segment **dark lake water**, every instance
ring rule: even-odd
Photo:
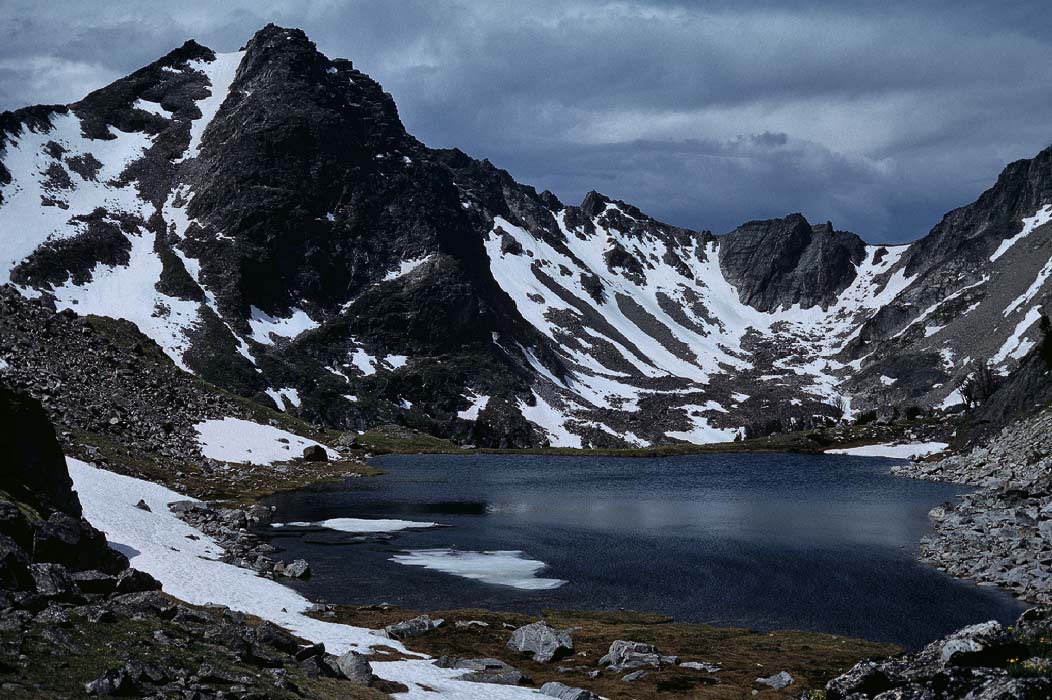
[[[313,599],[352,604],[389,603],[416,610],[482,607],[536,612],[544,608],[626,609],[664,613],[680,620],[766,629],[797,628],[849,635],[915,647],[961,626],[989,619],[1012,621],[1024,607],[1003,592],[960,581],[915,561],[920,538],[930,530],[926,511],[962,492],[964,487],[894,478],[887,473],[892,460],[841,456],[729,454],[652,459],[499,455],[401,456],[375,459],[386,475],[272,497],[277,521],[314,523],[334,518],[392,519],[438,523],[449,527],[402,531],[370,539],[325,527],[286,527],[269,530],[284,559],[306,558],[315,576],[294,586]]]

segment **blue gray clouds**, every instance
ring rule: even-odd
[[[904,242],[924,234],[945,211],[973,200],[1010,160],[1029,157],[1052,142],[1052,15],[1044,2],[696,2],[502,1],[452,2],[429,0],[279,2],[274,0],[148,2],[125,0],[98,2],[4,0],[0,4],[0,110],[41,102],[68,102],[153,60],[190,37],[219,51],[235,50],[266,22],[301,27],[329,57],[348,57],[392,92],[408,129],[431,146],[455,146],[507,169],[518,179],[575,203],[591,188],[622,199],[667,222],[721,233],[744,221],[800,211],[813,221],[829,220],[872,241]]]

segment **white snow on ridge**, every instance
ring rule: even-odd
[[[543,429],[549,438],[550,445],[554,447],[569,447],[578,448],[582,447],[581,437],[572,433],[565,427],[569,417],[561,411],[550,404],[534,391],[535,406],[530,406],[520,399],[518,406],[521,413],[526,419]]]
[[[1035,345],[1035,341],[1024,339],[1025,332],[1041,318],[1041,305],[1029,309],[1026,315],[1016,326],[1012,334],[1005,342],[996,354],[990,359],[990,363],[994,365],[1000,364],[1010,358],[1015,359],[1020,359],[1028,353]]]
[[[285,388],[273,389],[268,388],[263,392],[272,398],[280,411],[286,412],[286,399],[293,407],[299,407],[302,403],[296,388],[286,387]]]
[[[185,157],[197,157],[204,132],[215,116],[228,93],[244,53],[245,52],[219,53],[213,62],[192,61],[187,64],[189,68],[205,73],[210,83],[210,96],[197,102],[197,106],[203,115],[191,123],[191,138]]]
[[[844,367],[832,357],[855,336],[867,317],[892,300],[914,281],[900,268],[889,274],[900,262],[908,246],[868,245],[853,282],[829,309],[792,307],[765,314],[740,301],[737,289],[727,281],[719,265],[719,241],[672,245],[651,234],[627,235],[594,219],[595,233],[569,228],[562,213],[555,213],[570,254],[566,254],[498,216],[485,244],[494,278],[512,298],[522,317],[558,344],[571,369],[565,378],[557,379],[529,354],[525,358],[541,376],[595,407],[632,410],[649,391],[633,385],[631,376],[605,365],[610,347],[635,369],[638,378],[676,376],[704,386],[712,374],[725,374],[729,368],[748,368],[751,364],[742,348],[743,338],[752,330],[810,348],[810,355],[779,360],[776,368],[807,377],[811,385],[805,390],[825,400],[838,396],[836,372]],[[604,254],[619,245],[642,262],[643,268],[639,277],[608,269]],[[682,439],[712,441],[733,437],[735,431],[718,431],[705,423],[676,435]],[[583,342],[564,343],[563,321],[555,314],[579,318]],[[552,415],[555,409],[535,412],[550,434],[568,433],[565,420]],[[581,276],[597,276],[605,294],[599,302],[585,290]],[[648,317],[643,320],[617,303],[618,295],[633,301]],[[502,252],[504,235],[510,236],[522,247],[522,253]],[[667,298],[683,312],[674,318],[662,308]],[[589,319],[603,318],[603,325]],[[563,445],[574,440],[559,438]],[[557,295],[551,287],[562,287]],[[538,278],[541,271],[549,281]]]
[[[996,250],[989,258],[990,262],[994,262],[1008,251],[1017,242],[1031,233],[1037,228],[1047,223],[1052,220],[1052,205],[1046,205],[1040,209],[1031,217],[1024,218],[1022,221],[1023,226],[1021,231],[1017,234],[1001,242]]]
[[[445,548],[412,550],[392,556],[390,560],[407,566],[417,566],[488,583],[507,586],[525,590],[548,590],[557,588],[565,584],[565,580],[535,577],[537,573],[545,568],[544,562],[527,559],[522,551],[512,550],[488,551],[465,551]]]
[[[384,281],[392,281],[405,276],[411,273],[419,267],[431,259],[431,254],[423,257],[401,261],[398,268],[387,273],[384,278]]]
[[[457,413],[459,418],[467,420],[476,420],[481,410],[485,409],[491,397],[487,395],[480,395],[472,392],[464,396],[472,403],[468,409],[462,410]]]
[[[5,281],[12,268],[46,241],[72,237],[83,230],[83,225],[73,221],[73,217],[86,215],[99,208],[148,218],[153,208],[140,198],[133,183],[118,186],[109,182],[120,176],[128,165],[139,159],[152,143],[151,136],[141,133],[112,130],[113,140],[93,140],[82,137],[80,120],[71,113],[49,116],[54,127],[48,132],[31,130],[26,126],[17,137],[7,136],[3,146],[2,159],[12,178],[11,182],[0,186],[4,201],[0,206],[0,274]],[[67,169],[72,189],[45,187],[45,171],[57,162],[42,150],[50,140],[67,149],[64,158],[90,154],[103,165],[94,179],[86,179]],[[44,198],[62,202],[67,208],[40,205]]]
[[[709,425],[708,419],[700,415],[700,411],[714,410],[725,412],[720,405],[710,401],[703,405],[685,405],[680,407],[686,414],[692,423],[692,427],[683,431],[666,431],[665,436],[696,444],[703,444],[733,441],[738,434],[738,429],[717,428]]]
[[[1025,292],[1008,305],[1002,314],[1006,317],[1034,299],[1052,274],[1052,258],[1042,267],[1034,281]]]
[[[931,455],[943,451],[948,447],[948,443],[936,442],[927,442],[923,443],[889,444],[870,445],[858,447],[825,450],[825,454],[906,459]]]
[[[163,584],[164,591],[193,605],[220,605],[273,622],[312,642],[325,644],[327,653],[341,654],[352,649],[366,654],[376,644],[404,651],[405,647],[397,641],[379,637],[372,630],[314,619],[304,614],[312,603],[291,589],[255,573],[217,560],[222,551],[213,539],[176,518],[167,508],[167,503],[190,499],[161,485],[101,470],[75,459],[68,459],[69,471],[84,508],[84,517],[106,534],[111,546],[127,554],[133,566],[154,576]],[[410,691],[396,696],[408,700],[529,700],[538,697],[534,690],[523,687],[471,683],[457,680],[465,670],[441,669],[426,659],[383,662],[372,659],[374,672],[382,678],[406,683]],[[150,506],[151,512],[134,507],[140,497]]]
[[[272,316],[252,305],[248,322],[251,328],[250,337],[262,344],[268,345],[274,343],[272,335],[285,338],[293,338],[304,332],[318,327],[319,323],[315,322],[303,309],[293,309],[290,316],[286,318],[280,318]]]
[[[953,389],[938,406],[941,409],[948,409],[952,407],[964,404],[964,399],[959,389]]]
[[[264,465],[300,458],[305,447],[321,444],[275,427],[237,418],[228,417],[223,419],[213,419],[200,422],[194,426],[197,433],[200,450],[205,457],[225,462]],[[330,459],[338,459],[338,453],[323,445]]]
[[[165,109],[158,102],[149,102],[138,98],[132,106],[133,108],[148,112],[167,119],[171,119],[172,113]]]
[[[409,529],[438,527],[438,523],[430,522],[421,522],[392,519],[331,518],[323,521],[313,522],[296,521],[284,523],[274,523],[270,526],[275,528],[292,527],[320,527],[350,533],[382,533],[399,531]]]
[[[82,285],[74,285],[71,280],[54,290],[57,309],[69,308],[82,315],[93,314],[131,321],[147,336],[157,342],[169,357],[183,369],[189,371],[182,358],[183,354],[190,346],[185,332],[196,323],[198,316],[198,303],[167,296],[157,291],[156,286],[162,272],[162,263],[154,248],[151,234],[144,233],[128,237],[132,245],[129,264],[125,266],[96,266],[92,273],[92,280]]]

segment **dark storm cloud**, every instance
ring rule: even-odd
[[[506,168],[519,179],[573,202],[592,188],[636,204],[649,213],[680,225],[722,232],[745,220],[801,211],[810,218],[857,231],[869,240],[905,241],[925,233],[947,209],[968,202],[993,181],[1006,161],[1030,156],[1052,141],[1052,30],[1045,3],[1013,3],[1009,10],[981,2],[873,3],[811,2],[490,2],[280,2],[227,0],[223,2],[4,2],[0,6],[0,109],[40,102],[67,102],[148,62],[191,37],[218,50],[234,50],[267,21],[303,28],[327,55],[349,57],[392,91],[408,129],[433,146],[456,146]]]

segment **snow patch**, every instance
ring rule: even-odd
[[[487,395],[482,395],[470,393],[464,396],[471,404],[468,409],[462,410],[457,413],[458,417],[465,420],[469,420],[473,421],[477,419],[480,412],[485,409],[491,397]]]
[[[692,423],[691,427],[686,430],[665,432],[666,436],[695,444],[703,444],[733,441],[738,433],[738,429],[730,429],[718,428],[710,425],[707,418],[699,414],[703,411],[723,410],[719,404],[715,404],[716,408],[712,407],[715,402],[710,401],[703,405],[685,405],[680,407],[686,414]]]
[[[1046,205],[1036,212],[1034,216],[1022,219],[1023,228],[1019,233],[1001,242],[996,250],[989,258],[990,262],[994,262],[1008,251],[1017,242],[1031,233],[1037,228],[1049,222],[1052,218],[1052,205]]]
[[[301,401],[296,388],[287,387],[276,389],[267,389],[263,391],[272,398],[280,411],[286,412],[286,401],[294,407],[301,407]]]
[[[311,318],[303,309],[293,309],[291,315],[287,318],[280,318],[272,316],[252,305],[248,322],[251,329],[250,337],[260,343],[268,346],[274,342],[272,336],[287,338],[293,338],[308,330],[316,328],[320,325]]]
[[[384,277],[384,281],[391,281],[406,276],[431,259],[431,255],[421,257],[402,261],[397,269],[389,271]]]
[[[228,417],[218,420],[214,419],[201,422],[194,426],[201,452],[205,457],[223,462],[268,465],[301,457],[305,447],[321,444],[275,427],[237,418]],[[331,460],[338,458],[338,454],[329,448],[323,446]]]
[[[210,84],[210,94],[207,98],[197,101],[196,105],[203,115],[192,122],[190,132],[191,138],[185,157],[196,157],[199,152],[204,132],[214,118],[228,93],[244,53],[238,52],[217,54],[213,62],[197,61],[190,61],[187,67],[204,73]]]
[[[948,447],[948,443],[938,442],[926,442],[922,443],[890,444],[880,444],[857,447],[825,450],[825,454],[871,457],[881,457],[903,459],[926,456],[944,451]]]
[[[1020,359],[1028,353],[1035,345],[1034,341],[1023,338],[1024,333],[1041,318],[1041,306],[1036,306],[1029,309],[1026,315],[1016,326],[1012,334],[992,358],[989,363],[996,365],[1004,362],[1009,359]]]
[[[548,435],[551,446],[580,448],[582,444],[581,438],[568,430],[566,426],[569,417],[560,410],[550,404],[534,390],[535,406],[530,406],[520,399],[518,405],[521,414],[529,421],[540,427]]]

